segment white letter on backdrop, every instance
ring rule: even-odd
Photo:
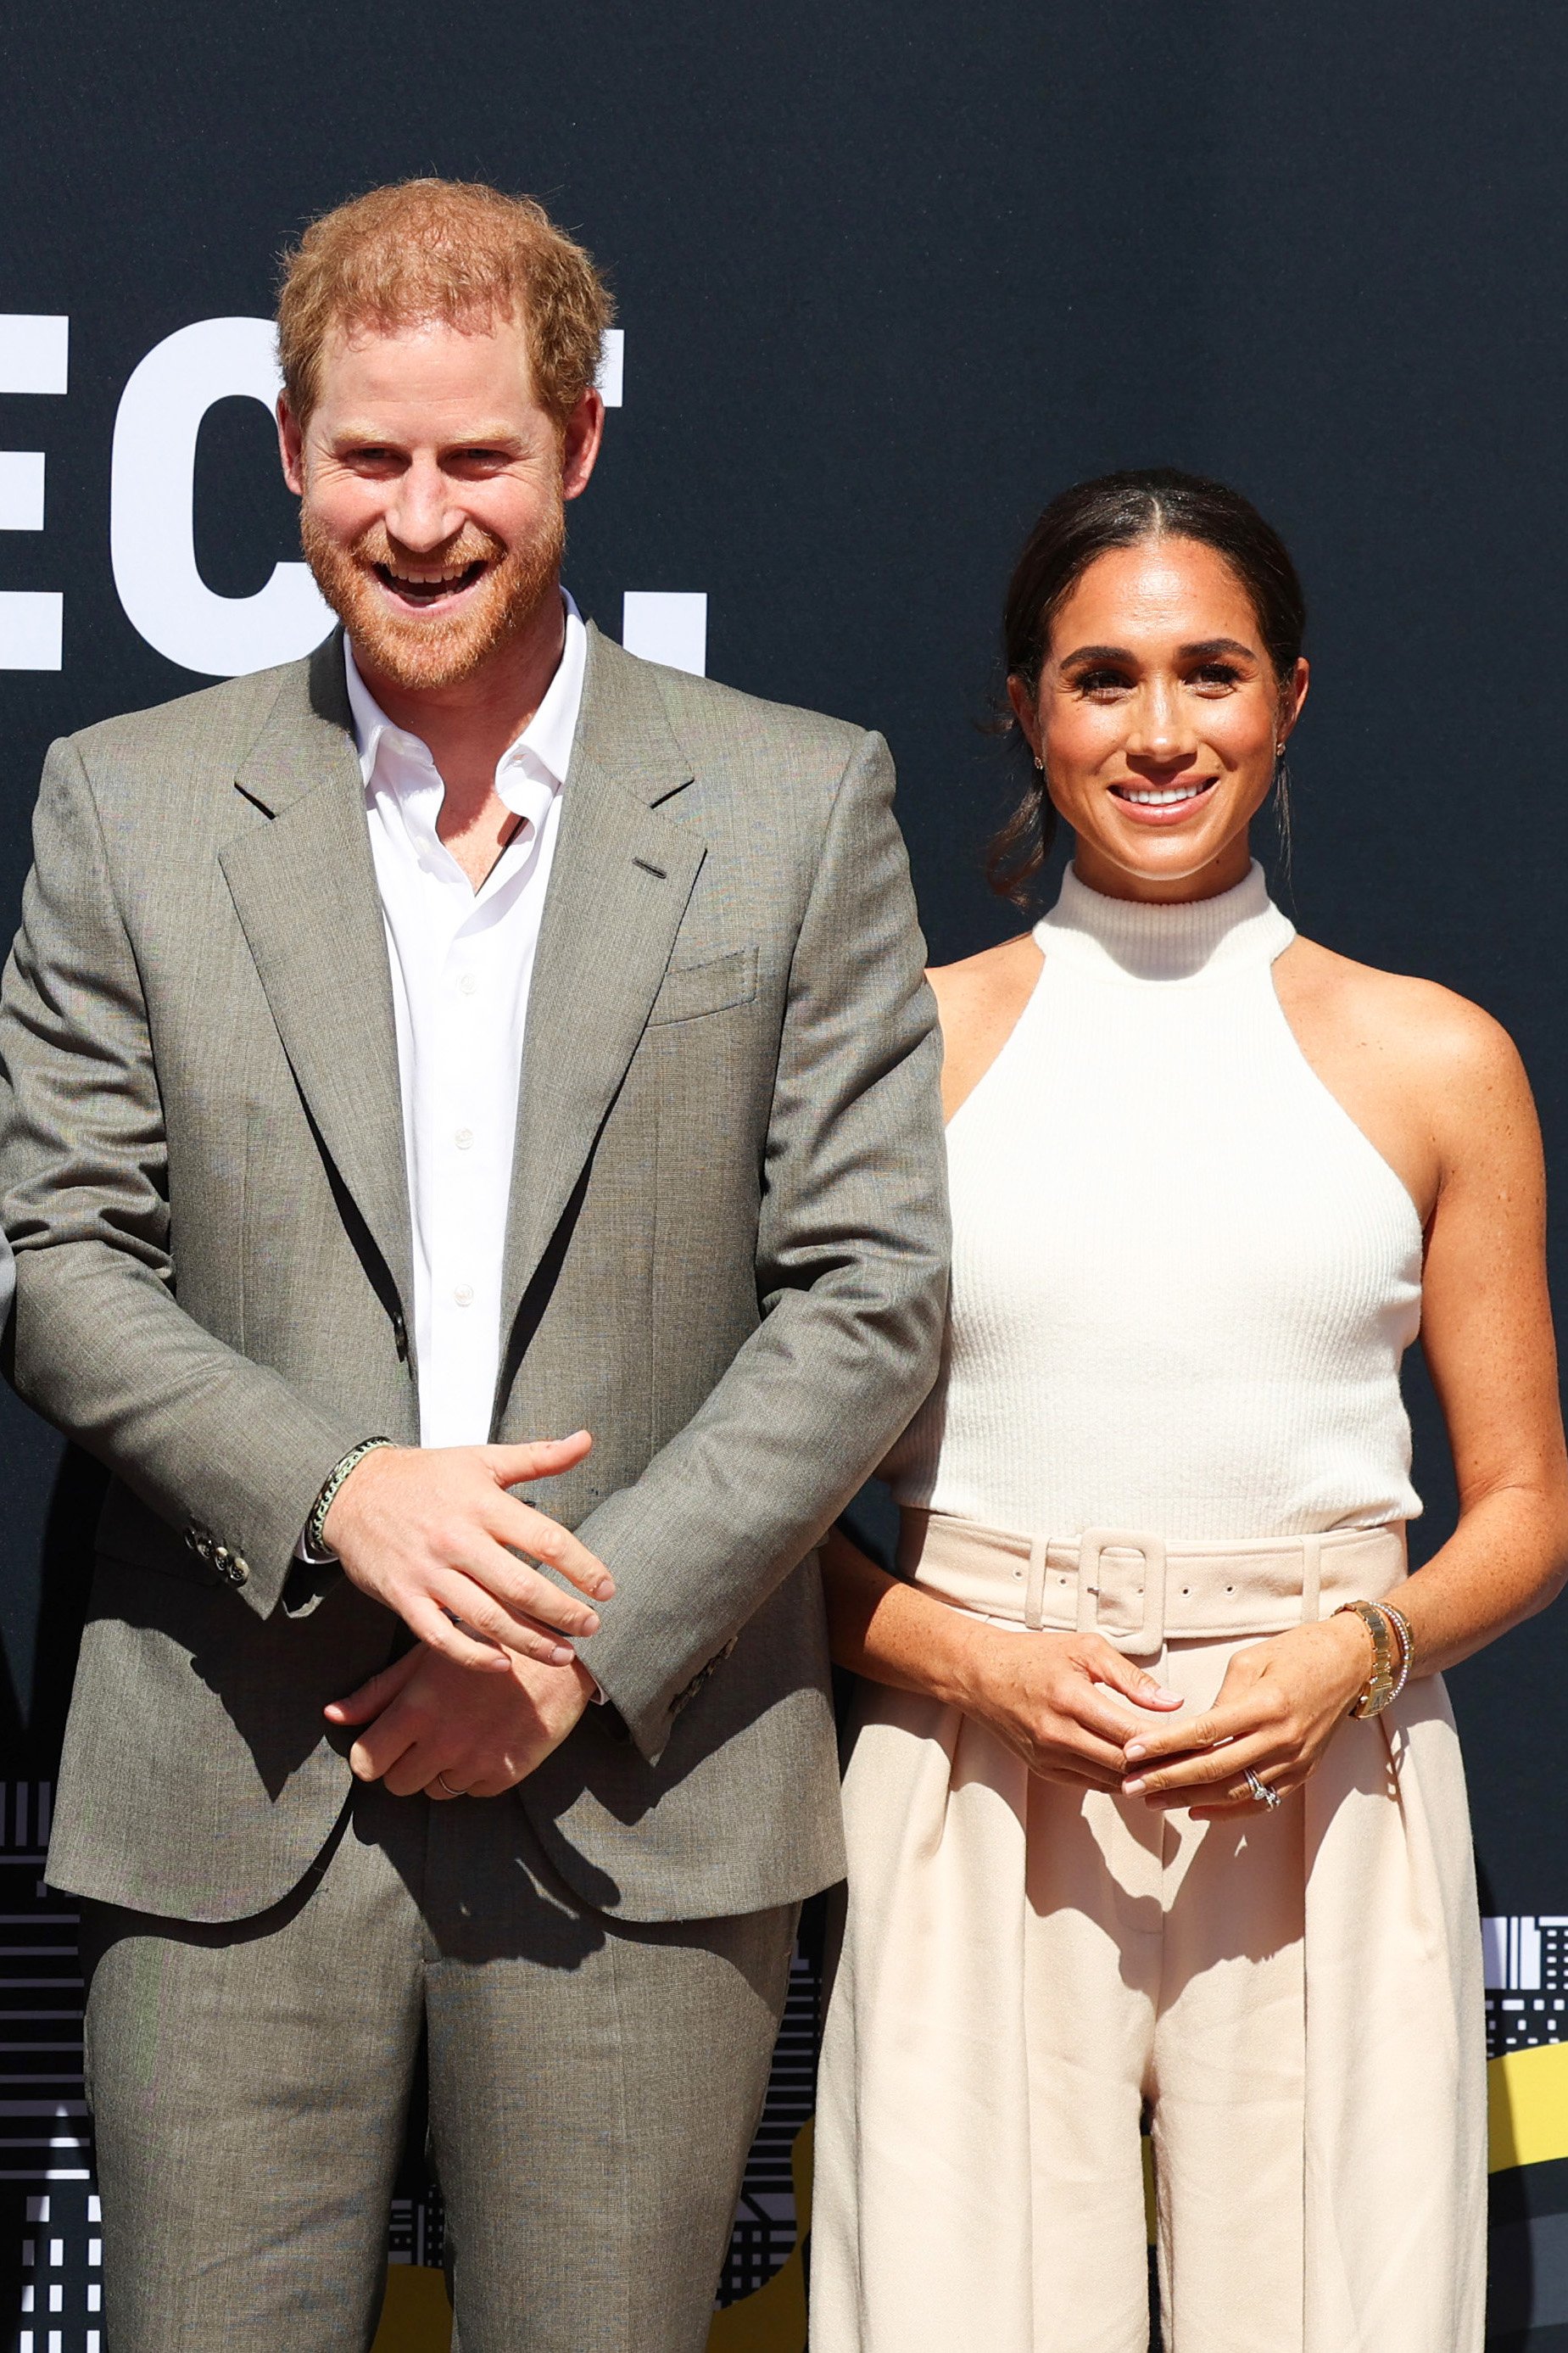
[[[68,318],[63,315],[0,313],[0,393],[64,396],[68,386]],[[0,670],[58,670],[61,668],[63,596],[59,591],[0,591]],[[42,531],[44,524],[45,462],[43,452],[0,451],[0,531]]]
[[[143,638],[173,662],[207,676],[235,676],[293,659],[310,652],[326,635],[334,620],[304,562],[278,563],[265,587],[248,597],[225,597],[209,589],[197,572],[194,541],[194,469],[198,431],[208,408],[226,396],[252,396],[272,410],[279,386],[273,325],[263,318],[226,317],[199,321],[171,334],[142,359],[129,379],[120,403],[113,436],[110,502],[110,554],[116,589],[128,617]]]

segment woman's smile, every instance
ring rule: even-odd
[[[1182,822],[1208,803],[1219,781],[1217,776],[1210,775],[1158,786],[1129,782],[1113,784],[1108,788],[1128,817],[1136,824],[1166,828]]]

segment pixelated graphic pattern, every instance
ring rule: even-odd
[[[1500,1915],[1482,1919],[1489,2060],[1509,2052],[1568,2040],[1568,1915]]]
[[[821,1987],[819,1964],[797,1950],[764,2107],[748,2162],[717,2301],[723,2307],[756,2292],[783,2266],[796,2244],[797,2224],[792,2168],[795,2143],[814,2111]]]

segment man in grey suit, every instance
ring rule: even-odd
[[[317,222],[288,265],[280,309],[282,449],[312,567],[346,626],[310,659],[87,731],[48,756],[24,918],[0,1003],[3,1218],[17,1257],[13,1375],[22,1395],[112,1471],[58,1793],[49,1878],[82,1898],[89,2049],[114,2353],[332,2353],[370,2345],[382,2290],[387,2201],[422,2035],[463,2353],[696,2353],[770,2062],[798,1904],[842,1869],[816,1542],[930,1387],[938,1351],[946,1256],[932,1010],[880,739],[637,661],[586,628],[559,587],[563,506],[589,480],[603,420],[593,375],[607,305],[590,262],[530,204],[427,181],[374,194]]]

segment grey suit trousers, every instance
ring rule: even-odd
[[[427,2030],[432,2140],[448,2217],[448,2261],[461,2353],[700,2353],[785,1995],[795,1908],[685,1924],[618,1922],[586,1908],[519,1827],[515,1798],[436,1803],[361,1788],[308,1880],[269,1914],[215,1927],[84,1902],[88,2067],[103,2204],[107,2329],[112,2353],[363,2353],[375,2333],[384,2278],[388,2209],[422,2026]]]

